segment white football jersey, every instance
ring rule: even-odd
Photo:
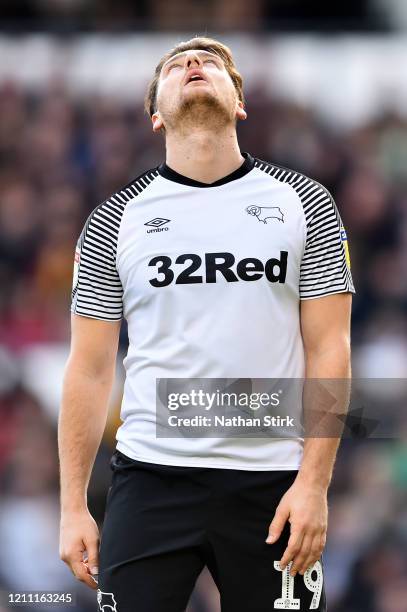
[[[164,164],[147,171],[95,208],[88,218],[77,243],[71,311],[79,315],[109,321],[127,319],[129,346],[124,362],[126,377],[121,412],[122,423],[117,432],[117,449],[133,459],[160,464],[252,470],[298,470],[302,459],[303,443],[302,438],[174,437],[156,437],[156,378],[303,378],[305,373],[304,349],[300,330],[299,301],[344,292],[354,292],[345,231],[333,198],[324,186],[301,173],[257,159],[244,152],[245,162],[235,172],[209,185],[181,175]]]

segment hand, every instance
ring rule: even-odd
[[[60,557],[69,567],[76,578],[86,584],[93,589],[97,589],[97,584],[92,577],[93,574],[97,579],[98,569],[99,545],[99,532],[97,524],[87,509],[74,512],[63,512],[61,517],[60,532]],[[87,559],[84,561],[84,553],[87,552]]]
[[[282,571],[293,560],[290,573],[294,577],[298,571],[301,575],[319,559],[326,543],[327,519],[328,514],[327,503],[327,489],[307,483],[297,477],[293,484],[282,497],[269,528],[269,535],[266,540],[267,543],[273,543],[277,541],[287,520],[291,523],[290,535],[287,547],[280,561]]]

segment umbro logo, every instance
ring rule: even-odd
[[[147,226],[159,227],[169,222],[170,220],[168,219],[157,217],[145,223]]]
[[[170,222],[171,220],[164,218],[157,217],[145,223],[144,225],[151,227],[155,229],[149,229],[148,228],[147,233],[164,231],[169,229],[169,227],[161,227],[164,225]]]
[[[256,205],[250,205],[245,209],[248,214],[257,217],[258,221],[262,222],[267,225],[267,219],[275,219],[279,221],[284,223],[284,214],[280,208],[276,206],[265,206],[261,207]]]

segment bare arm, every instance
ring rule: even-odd
[[[331,478],[336,455],[340,439],[333,437],[319,437],[305,439],[303,459],[295,482],[283,497],[277,509],[276,514],[270,526],[268,542],[273,543],[279,538],[287,518],[291,525],[291,533],[288,545],[280,563],[282,569],[292,560],[291,574],[295,575],[298,571],[302,574],[319,559],[326,542],[327,520],[327,493]],[[341,293],[333,295],[301,302],[301,327],[306,359],[306,377],[318,379],[341,379],[350,378],[350,330],[351,294]]]
[[[88,568],[97,567],[98,549],[98,528],[87,509],[87,490],[91,473],[107,420],[108,402],[114,377],[120,327],[120,322],[109,322],[73,314],[71,320],[72,329],[71,352],[66,366],[63,384],[62,402],[58,426],[58,437],[60,472],[61,502],[61,523],[60,556],[69,566],[75,576],[93,588],[97,587],[89,574]],[[86,550],[88,557],[88,565],[83,564],[83,554]]]
[[[350,331],[351,295],[343,293],[323,299],[302,302],[301,315],[301,325],[306,357],[306,377],[316,379],[347,379],[351,376],[350,353]],[[327,489],[330,483],[335,459],[340,439],[333,437],[318,437],[316,438],[306,438],[304,444],[304,453],[299,475],[304,481],[314,485],[318,484]],[[341,385],[337,385],[339,391]]]

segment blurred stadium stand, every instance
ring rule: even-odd
[[[76,581],[58,557],[58,468],[56,448],[56,428],[61,377],[68,350],[70,293],[75,242],[88,213],[118,187],[165,158],[162,139],[153,135],[141,101],[148,77],[162,50],[186,35],[149,38],[145,32],[130,39],[93,37],[68,41],[55,38],[11,36],[12,29],[40,29],[62,16],[67,30],[90,29],[147,23],[160,30],[159,13],[166,10],[162,2],[121,3],[120,11],[108,2],[100,2],[96,19],[93,2],[37,0],[17,3],[2,2],[3,26],[10,29],[0,40],[0,356],[0,590],[59,589],[76,593],[76,611],[85,612],[95,609],[94,593]],[[355,285],[353,328],[353,374],[407,378],[407,134],[405,60],[400,54],[405,38],[320,40],[301,37],[274,40],[242,34],[224,38],[230,43],[245,80],[249,120],[239,126],[241,147],[262,158],[301,170],[326,185],[332,191],[348,230]],[[407,595],[407,416],[401,413],[398,440],[343,441],[330,494],[331,515],[325,561],[330,612],[405,612]],[[90,509],[101,526],[109,477],[108,463],[115,441],[123,373],[119,359],[108,424],[93,474],[89,494]],[[270,26],[275,16],[300,15],[298,2],[258,2],[250,2],[263,30]],[[218,596],[206,572],[201,578],[188,612],[218,612]],[[335,20],[364,20],[369,7],[373,26],[382,3],[352,2],[352,15],[335,16]],[[126,327],[122,327],[121,359],[126,349]],[[199,12],[199,2],[191,2],[188,15]],[[0,597],[0,612],[10,609]]]
[[[309,0],[305,3],[300,0],[253,0],[249,3],[245,0],[173,0],[169,2],[165,0],[122,0],[118,3],[111,0],[18,0],[2,0],[2,28],[12,31],[41,31],[45,28],[63,32],[77,31],[158,30],[187,30],[198,28],[265,31],[269,30],[288,31],[385,31],[395,25],[390,18],[399,8],[396,2],[390,3],[390,10],[379,0],[355,0],[339,3],[327,3],[320,0]]]

